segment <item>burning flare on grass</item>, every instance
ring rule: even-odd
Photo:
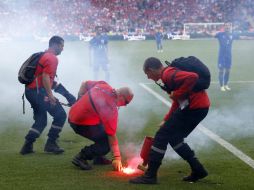
[[[128,162],[128,166],[127,167],[123,167],[122,172],[129,175],[133,174],[139,171],[138,170],[138,169],[144,172],[146,171],[147,167],[148,159],[150,150],[153,143],[153,137],[150,137],[146,136],[144,140],[142,148],[140,154],[140,156],[134,156],[130,159],[126,162]],[[139,163],[143,162],[142,163],[142,164]]]
[[[129,175],[135,173],[135,169],[128,167],[123,167],[122,172]]]
[[[127,167],[123,167],[122,171],[124,174],[131,175],[140,171],[137,169],[138,164],[141,162],[141,158],[138,156],[136,156],[128,160],[127,161],[128,164]]]

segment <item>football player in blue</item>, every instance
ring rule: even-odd
[[[94,74],[94,80],[97,80],[98,78],[98,74],[101,67],[105,73],[105,79],[108,83],[110,79],[109,67],[108,69],[109,62],[108,57],[108,37],[106,33],[103,33],[103,28],[101,27],[97,27],[96,30],[96,36],[93,38],[91,40],[89,44],[90,56],[90,64],[92,65]]]
[[[215,35],[215,38],[217,38],[219,42],[219,54],[218,58],[219,80],[221,91],[231,90],[229,86],[228,85],[229,78],[231,66],[232,64],[232,44],[233,40],[238,38],[238,35],[237,35],[231,31],[231,24],[229,23],[225,23],[223,32],[220,32]]]
[[[163,48],[162,44],[163,34],[158,30],[155,34],[154,36],[156,41],[157,51],[158,52],[163,52]]]
[[[230,91],[231,89],[228,85],[229,78],[231,66],[232,64],[232,44],[235,39],[253,39],[253,37],[240,35],[239,34],[232,31],[232,24],[230,23],[225,23],[224,26],[224,30],[223,32],[219,32],[215,34],[209,33],[209,32],[207,33],[218,39],[219,45],[218,65],[219,73],[219,77],[218,75],[220,86],[220,90],[223,91]]]

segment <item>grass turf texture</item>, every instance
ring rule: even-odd
[[[127,183],[130,176],[110,171],[112,166],[94,166],[93,171],[80,171],[71,164],[71,159],[82,147],[91,142],[74,134],[67,123],[60,136],[59,143],[65,150],[64,155],[50,155],[43,152],[48,126],[34,146],[35,154],[24,156],[19,155],[19,151],[24,141],[24,137],[32,123],[32,113],[27,102],[26,110],[27,114],[22,117],[20,96],[23,89],[17,82],[17,69],[29,52],[45,49],[46,44],[19,42],[15,47],[1,44],[0,49],[4,49],[8,52],[12,52],[18,56],[3,56],[1,63],[1,73],[10,72],[0,84],[1,89],[10,86],[16,90],[10,93],[4,91],[1,102],[0,153],[0,189],[84,189],[144,189],[148,190],[156,188],[177,190],[186,189],[204,190],[215,189],[225,190],[230,189],[254,189],[254,184],[252,180],[254,176],[253,169],[215,142],[207,138],[205,145],[192,146],[208,170],[210,175],[200,182],[193,184],[182,182],[180,178],[189,173],[189,167],[182,159],[165,158],[159,172],[158,179],[160,184],[158,186],[136,185]],[[211,70],[213,81],[217,81],[217,57],[218,45],[216,40],[199,40],[195,41],[164,41],[164,53],[156,53],[155,41],[129,42],[110,42],[109,50],[112,81],[116,86],[129,85],[133,88],[135,96],[133,102],[124,109],[120,108],[119,131],[120,146],[122,147],[129,142],[136,144],[141,144],[144,136],[149,135],[153,136],[157,129],[156,125],[159,123],[168,109],[165,105],[144,90],[138,83],[143,82],[150,82],[143,73],[142,66],[144,59],[151,56],[159,57],[162,61],[169,60],[182,56],[195,55],[205,62]],[[254,83],[230,83],[232,90],[228,92],[220,92],[218,84],[214,82],[208,91],[212,102],[210,113],[202,124],[254,159],[253,142],[253,119],[240,116],[243,113],[254,105],[253,99]],[[61,76],[61,81],[69,87],[73,93],[77,91],[81,81],[91,79],[91,74],[88,62],[87,42],[66,42],[64,52],[59,56],[60,62],[58,75]],[[253,72],[254,68],[253,64],[254,56],[253,52],[254,46],[253,41],[235,41],[233,47],[233,65],[230,81],[254,81]],[[167,98],[166,94],[153,84],[147,85],[163,96]],[[237,122],[229,122],[227,118],[238,118]],[[6,97],[13,99],[15,106]]]

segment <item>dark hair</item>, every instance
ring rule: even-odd
[[[64,42],[64,39],[62,37],[58,36],[54,36],[50,38],[49,43],[49,47],[50,47],[54,44],[60,44]]]
[[[147,58],[144,63],[143,68],[144,71],[147,71],[149,69],[158,69],[162,67],[163,66],[160,60],[154,57],[149,57],[151,58]]]

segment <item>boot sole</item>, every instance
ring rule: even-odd
[[[93,168],[91,166],[83,167],[81,166],[80,161],[79,161],[75,159],[72,160],[72,164],[73,164],[77,167],[78,167],[82,170],[90,170]]]
[[[28,152],[20,152],[21,155],[24,155],[36,153],[34,151],[30,151]]]
[[[183,181],[194,183],[201,179],[202,179],[208,176],[208,173],[204,173],[203,175],[197,176],[193,179],[187,179],[183,178]],[[187,177],[186,176],[186,178],[187,178]]]
[[[143,179],[142,177],[136,177],[138,178],[131,179],[130,178],[129,183],[136,184],[150,184],[150,185],[154,184],[158,184],[157,180],[154,179],[154,180]]]
[[[143,182],[139,182],[131,181],[130,179],[129,183],[134,184],[144,184],[155,185],[159,183],[156,182],[147,182],[141,181]]]
[[[52,151],[48,151],[44,150],[45,153],[52,154],[60,154],[64,153],[64,151],[60,151],[56,152]]]

